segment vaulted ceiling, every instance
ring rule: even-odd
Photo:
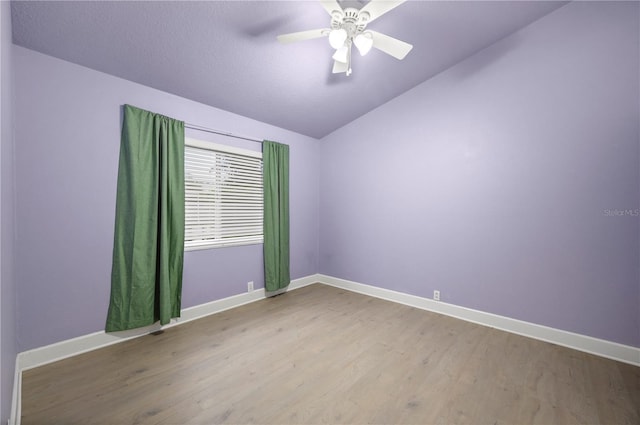
[[[275,41],[278,34],[328,27],[331,19],[318,1],[221,1],[187,2],[178,1],[106,2],[12,1],[13,42],[18,45],[167,92],[313,137],[321,138],[469,56],[562,6],[565,2],[543,1],[408,1],[370,24],[370,28],[413,44],[414,48],[402,62],[375,49],[365,57],[354,54],[352,75],[332,74],[332,50],[326,38],[285,45]],[[366,1],[341,2],[360,8]]]

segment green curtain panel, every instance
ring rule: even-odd
[[[289,146],[271,141],[263,141],[264,225],[264,249],[265,287],[266,291],[271,292],[287,287],[290,282],[289,231]]]
[[[133,107],[125,104],[121,139],[116,202],[116,216],[111,280],[111,293],[106,328],[107,332],[127,330],[152,324],[158,321],[163,324],[180,315],[184,246],[184,122]]]

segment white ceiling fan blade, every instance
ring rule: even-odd
[[[405,42],[386,35],[375,31],[367,31],[372,34],[373,42],[373,47],[396,58],[396,59],[401,60],[406,56],[413,47],[411,44]]]
[[[278,41],[283,44],[301,41],[318,38],[322,37],[327,36],[330,30],[326,29],[316,29],[314,30],[310,30],[292,33],[285,34],[277,36]]]
[[[335,61],[334,62],[332,73],[340,73],[347,72],[349,67],[350,66],[346,63]]]
[[[371,22],[393,9],[405,2],[407,0],[372,0],[365,5],[361,10],[360,8],[360,14],[366,11],[369,15],[369,19],[367,20],[367,24]]]
[[[337,11],[342,13],[342,9],[341,7],[336,0],[320,0],[320,2],[324,8],[330,16],[334,16],[332,12]]]

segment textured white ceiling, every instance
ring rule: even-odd
[[[275,39],[278,34],[329,27],[329,16],[317,1],[102,2],[12,1],[13,40],[15,44],[206,104],[317,138],[324,136],[478,51],[562,6],[565,2],[540,1],[408,1],[371,24],[370,28],[413,44],[414,48],[402,62],[374,49],[365,57],[354,54],[353,75],[332,74],[332,50],[325,38],[281,46]],[[366,3],[351,0],[350,5]]]

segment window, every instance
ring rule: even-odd
[[[263,243],[263,194],[262,171],[262,153],[224,146],[187,138],[185,142],[185,250],[237,245]]]

